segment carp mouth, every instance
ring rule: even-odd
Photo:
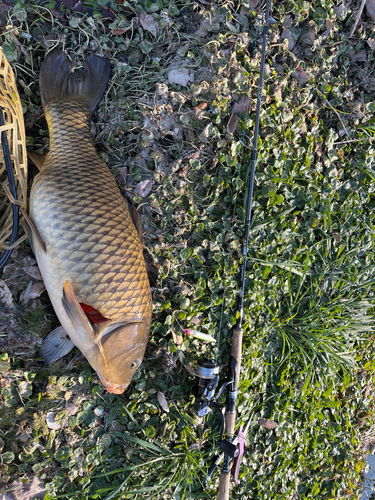
[[[113,382],[110,381],[104,377],[99,374],[99,377],[104,387],[104,389],[110,393],[117,394],[123,394],[130,384],[130,382],[128,383],[120,384]]]
[[[105,388],[109,393],[118,394],[123,394],[126,389],[129,385],[130,384],[121,385],[110,383],[106,385],[103,382],[103,384]]]

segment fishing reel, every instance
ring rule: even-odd
[[[204,417],[210,412],[212,407],[218,407],[216,400],[222,392],[221,387],[217,396],[216,392],[219,382],[219,378],[220,368],[215,361],[204,357],[197,365],[196,373],[194,371],[195,380],[195,384],[192,391],[195,398],[193,410],[199,417]]]
[[[219,375],[221,366],[217,364],[215,360],[204,357],[198,363],[195,372],[189,365],[185,368],[195,377],[195,383],[192,390],[195,400],[193,411],[200,417],[204,417],[210,412],[212,408],[218,409],[224,418],[225,410],[223,411],[224,406],[218,403],[217,401],[221,396],[223,392],[229,384],[233,383],[233,379],[226,379],[219,389]]]
[[[238,439],[229,441],[223,437],[226,431],[225,420],[226,406],[217,402],[227,387],[235,382],[236,373],[231,359],[229,366],[229,375],[224,381],[220,387],[219,383],[220,381],[219,377],[222,366],[218,365],[215,360],[204,357],[197,362],[196,371],[189,364],[185,366],[189,373],[195,377],[195,381],[192,392],[195,397],[195,402],[193,408],[194,413],[199,417],[204,417],[209,414],[212,409],[218,410],[221,418],[221,429],[219,443],[220,454],[215,456],[206,476],[205,481],[206,485],[211,481],[214,472],[221,462],[226,454],[228,458],[234,458],[235,462],[234,469],[238,471],[240,456],[240,451],[237,445]]]

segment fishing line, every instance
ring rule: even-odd
[[[15,201],[18,201],[17,192],[13,170],[11,160],[7,138],[6,132],[2,130],[1,135],[1,141],[7,173],[9,181],[9,185],[11,193]],[[13,202],[12,206],[13,216],[13,226],[9,247],[15,243],[17,237],[19,226],[19,208],[17,204]],[[4,266],[11,254],[13,249],[9,248],[4,254],[0,261],[0,269]],[[4,125],[3,113],[0,108],[0,126]]]

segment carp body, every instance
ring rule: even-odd
[[[50,133],[50,149],[42,162],[37,160],[40,170],[33,183],[30,198],[30,216],[25,215],[31,229],[33,249],[50,298],[61,325],[46,338],[41,349],[42,358],[49,363],[58,359],[77,346],[98,374],[104,386],[109,392],[120,394],[125,390],[142,361],[148,339],[152,309],[151,291],[143,256],[141,237],[142,232],[139,217],[135,210],[131,214],[109,169],[96,152],[90,132],[91,117],[106,87],[110,70],[110,60],[94,55],[88,56],[77,70],[73,68],[67,56],[62,51],[52,51],[44,60],[40,74],[40,87],[42,102]]]

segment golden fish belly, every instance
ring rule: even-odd
[[[37,257],[49,295],[61,322],[70,336],[69,325],[61,307],[64,281],[70,280],[78,301],[92,306],[114,322],[126,316],[144,322],[146,345],[151,319],[152,302],[150,287],[143,257],[142,246],[125,202],[117,185],[107,166],[96,153],[89,131],[89,121],[91,113],[82,102],[61,102],[50,104],[45,110],[50,132],[50,149],[41,171],[34,180],[30,198],[30,215],[46,247],[46,253],[37,250]],[[80,347],[72,335],[73,342]]]

